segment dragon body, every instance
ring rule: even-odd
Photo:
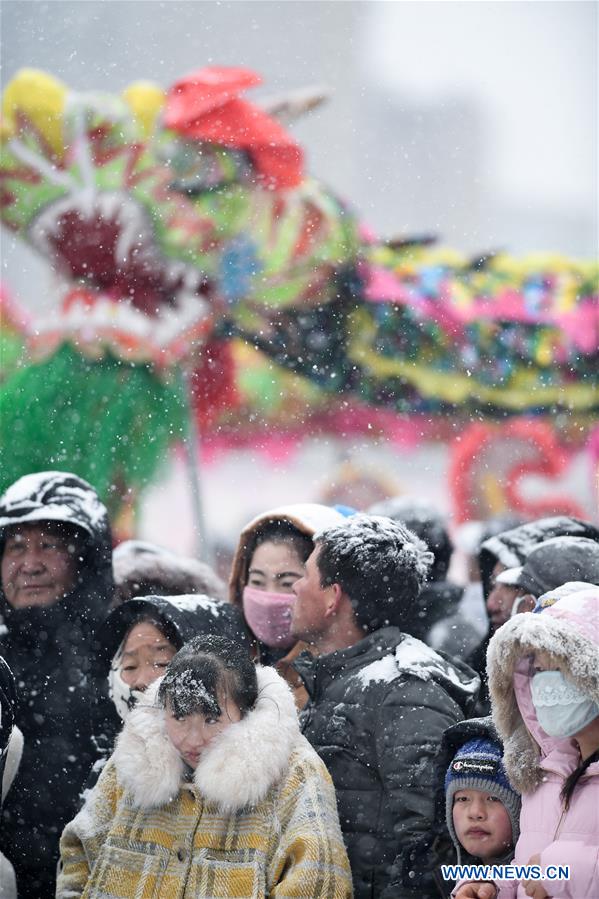
[[[260,411],[262,424],[275,414],[301,416],[342,403],[364,404],[400,414],[504,416],[565,410],[588,416],[599,408],[597,264],[547,256],[518,260],[503,254],[475,261],[417,242],[385,244],[370,237],[353,210],[305,171],[303,151],[272,113],[246,100],[244,94],[261,80],[247,69],[207,67],[176,83],[166,92],[147,82],[133,84],[118,97],[101,93],[77,94],[48,74],[34,70],[20,71],[4,90],[0,168],[2,222],[45,257],[60,282],[51,313],[33,314],[25,333],[29,356],[3,383],[3,431],[11,436],[3,454],[2,488],[26,471],[73,461],[78,472],[117,497],[148,482],[170,443],[185,434],[190,401],[204,428],[213,429],[250,417],[252,384],[274,384],[272,405]]]

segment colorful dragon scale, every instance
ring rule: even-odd
[[[180,396],[179,364],[193,370],[194,400],[205,424],[218,428],[219,417],[247,402],[243,379],[231,367],[244,353],[225,349],[243,342],[263,353],[264,382],[280,385],[273,395],[299,389],[297,376],[315,386],[306,390],[306,406],[314,400],[314,387],[323,404],[353,399],[404,413],[476,413],[485,416],[573,409],[583,414],[599,407],[599,318],[598,265],[549,256],[516,260],[504,254],[471,261],[454,252],[408,242],[396,246],[371,239],[350,208],[305,172],[303,151],[271,114],[246,100],[244,93],[261,81],[255,73],[241,68],[206,67],[180,80],[167,92],[145,81],[129,86],[121,96],[73,92],[50,75],[34,70],[20,71],[4,90],[0,164],[2,222],[38,250],[61,278],[63,289],[49,315],[33,314],[28,336],[34,363],[26,389],[44,381],[44,365],[53,365],[64,378],[65,359],[83,355],[86,366],[103,366],[123,383],[139,365],[153,382],[154,398],[162,410],[176,407],[158,399],[163,384]],[[6,379],[5,394],[23,397],[24,383]],[[133,457],[117,479],[136,478]],[[59,449],[47,446],[51,458],[67,451],[64,433]],[[177,413],[167,431],[180,434]],[[72,406],[84,400],[73,386]],[[46,390],[50,421],[56,410]],[[128,433],[141,434],[142,429],[132,422]],[[261,381],[253,355],[253,378]],[[73,449],[80,436],[71,427]],[[63,383],[60,403],[70,387]]]
[[[66,298],[59,315],[36,323],[38,351],[52,352],[66,337],[96,358],[105,346],[124,358],[166,366],[194,354],[213,333],[242,336],[277,361],[328,388],[356,391],[371,402],[448,406],[470,404],[517,411],[557,405],[584,409],[595,402],[593,378],[598,343],[597,266],[549,257],[518,262],[502,255],[476,267],[456,254],[414,247],[401,250],[362,241],[355,215],[315,181],[303,176],[301,150],[273,119],[239,95],[260,81],[249,69],[209,67],[178,81],[166,96],[147,83],[130,86],[120,99],[97,94],[77,95],[46,74],[25,70],[7,86],[4,97],[3,220],[37,247],[65,277]]]

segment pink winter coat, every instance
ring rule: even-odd
[[[599,762],[591,764],[578,783],[566,813],[559,795],[565,779],[578,765],[580,757],[574,740],[550,738],[538,724],[530,690],[530,656],[534,650],[547,650],[562,660],[564,673],[583,691],[599,703],[599,587],[589,586],[588,590],[570,594],[541,612],[517,615],[497,631],[490,642],[488,653],[488,672],[494,719],[505,746],[504,762],[510,781],[522,794],[520,833],[513,864],[526,864],[532,855],[540,853],[540,866],[569,865],[570,881],[544,881],[543,885],[550,896],[562,899],[599,899]],[[517,881],[499,882],[498,899],[527,899],[524,889]]]

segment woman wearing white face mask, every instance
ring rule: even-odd
[[[298,707],[302,708],[308,698],[302,682],[290,664],[306,645],[295,641],[290,635],[291,611],[295,598],[292,588],[294,583],[303,576],[306,560],[314,548],[312,539],[315,533],[327,527],[343,522],[344,516],[331,507],[313,503],[303,503],[274,508],[254,518],[242,530],[233,562],[230,583],[230,601],[242,610],[247,625],[255,641],[254,647],[256,658],[263,664],[273,665],[292,687]]]
[[[569,879],[475,882],[459,885],[453,895],[458,899],[511,899],[529,896],[535,899],[596,899],[599,895],[599,586],[573,584],[571,593],[564,586],[540,599],[534,612],[516,616],[497,631],[489,644],[488,671],[494,719],[505,746],[504,764],[511,783],[522,795],[520,834],[513,865],[569,866]]]

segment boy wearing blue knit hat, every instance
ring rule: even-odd
[[[508,781],[503,764],[503,747],[492,726],[490,719],[476,719],[450,728],[454,741],[461,735],[463,741],[451,759],[445,778],[445,795],[446,823],[458,854],[458,863],[462,863],[462,851],[486,864],[503,864],[511,860],[519,832],[520,797]]]

